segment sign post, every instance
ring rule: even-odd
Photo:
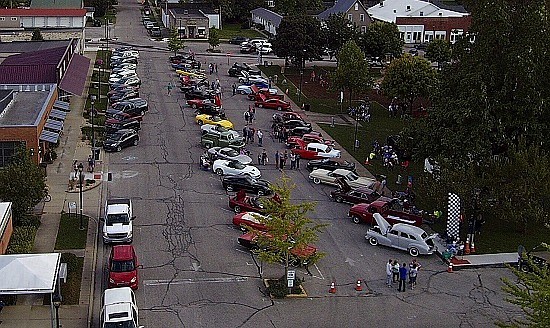
[[[287,287],[289,288],[289,292],[292,287],[294,287],[295,271],[296,270],[289,270],[287,273]]]

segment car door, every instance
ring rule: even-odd
[[[240,172],[236,167],[235,162],[231,162],[231,161],[227,163],[226,168],[226,175],[238,175]]]
[[[384,246],[390,246],[396,248],[400,248],[399,243],[400,236],[399,235],[399,231],[395,230],[396,229],[392,229],[386,234],[387,241],[388,244]],[[381,242],[387,242],[385,241],[381,240]]]
[[[351,191],[348,195],[349,201],[355,203],[359,203],[363,201],[363,193],[356,191]]]
[[[131,142],[131,134],[129,133],[125,133],[122,138],[121,141],[121,147],[124,148],[129,146]]]
[[[306,147],[306,148],[308,159],[314,159],[318,158],[318,156],[317,149],[313,146],[309,144]]]

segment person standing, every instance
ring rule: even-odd
[[[389,259],[388,263],[386,265],[386,276],[387,274],[386,281],[387,287],[392,287],[392,279],[393,273],[392,271],[393,267],[392,263],[392,259]]]
[[[286,168],[286,164],[288,159],[288,154],[287,150],[284,150],[283,157],[282,168],[281,166],[282,170],[284,168]]]
[[[232,86],[232,96],[236,95],[236,91],[237,87],[235,83],[233,83]]]
[[[258,128],[257,132],[258,142],[258,146],[261,147],[263,146],[263,134],[260,128],[259,130]]]
[[[299,166],[300,160],[300,156],[298,155],[296,155],[296,169],[299,169],[300,165]]]
[[[246,124],[249,124],[250,118],[250,113],[249,111],[245,111],[243,115],[244,115],[244,117]]]
[[[282,171],[284,169],[284,165],[285,161],[284,155],[285,154],[281,153],[279,155],[279,167]]]
[[[265,149],[263,149],[262,154],[262,165],[266,166],[265,165],[267,164],[268,160],[267,154]]]
[[[279,151],[276,151],[275,154],[275,164],[277,168],[279,164]]]
[[[293,170],[297,167],[295,167],[296,165],[296,156],[295,154],[291,152],[290,157],[290,169]]]
[[[393,283],[394,283],[398,282],[399,278],[399,270],[400,266],[398,260],[394,260],[392,266],[392,279]]]
[[[408,271],[406,264],[407,263],[403,263],[401,267],[399,269],[399,285],[398,290],[401,292],[405,292],[406,290],[406,283],[409,269]]]
[[[411,289],[414,289],[416,285],[416,282],[418,270],[417,264],[413,264],[409,271],[409,280],[411,287]]]

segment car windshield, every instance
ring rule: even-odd
[[[111,272],[130,272],[135,270],[135,264],[133,260],[125,260],[121,261],[112,261],[110,269]]]
[[[126,214],[120,213],[122,214],[109,214],[107,215],[106,224],[110,226],[111,225],[119,223],[124,224],[129,224],[130,220],[127,214]]]
[[[124,134],[116,133],[118,134],[114,134],[109,138],[114,141],[118,141],[122,139],[123,135]]]
[[[329,153],[333,150],[332,147],[328,146],[327,146],[325,150],[325,153]]]
[[[346,176],[347,180],[352,181],[356,180],[360,177],[358,175],[353,172],[349,172]]]
[[[239,152],[235,151],[237,150],[231,149],[226,149],[228,150],[224,150],[223,153],[227,156],[231,157],[235,157],[239,155]]]
[[[109,322],[104,323],[103,328],[136,328],[136,326],[134,322],[130,320],[125,321]],[[126,314],[125,314],[126,316],[128,315]]]
[[[232,163],[232,166],[237,169],[241,170],[245,168],[247,166],[237,161],[236,161]]]
[[[214,122],[218,122],[221,121],[221,118],[216,116],[212,116],[211,115],[210,120]]]

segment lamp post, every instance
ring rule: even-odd
[[[301,106],[301,100],[303,84],[303,77],[305,66],[305,54],[307,50],[305,49],[303,49],[303,53],[302,53],[300,65],[301,65],[300,74],[300,89],[298,95],[298,106]]]
[[[56,321],[55,319],[56,324],[56,328],[60,328],[59,312],[59,308],[61,304],[61,301],[57,299],[53,302],[55,309],[55,315]]]
[[[353,148],[356,152],[359,147],[359,143],[357,138],[358,132],[358,118],[357,116],[358,112],[356,108],[355,113],[355,122],[354,139],[354,143]]]
[[[92,155],[95,159],[95,144],[94,121],[94,116],[95,108],[94,108],[96,97],[93,95],[91,95],[91,123],[92,145]]]
[[[79,228],[80,230],[84,230],[83,223],[83,174],[82,176],[83,170],[83,164],[79,163],[77,167],[78,168],[79,176],[79,195],[80,207]]]

